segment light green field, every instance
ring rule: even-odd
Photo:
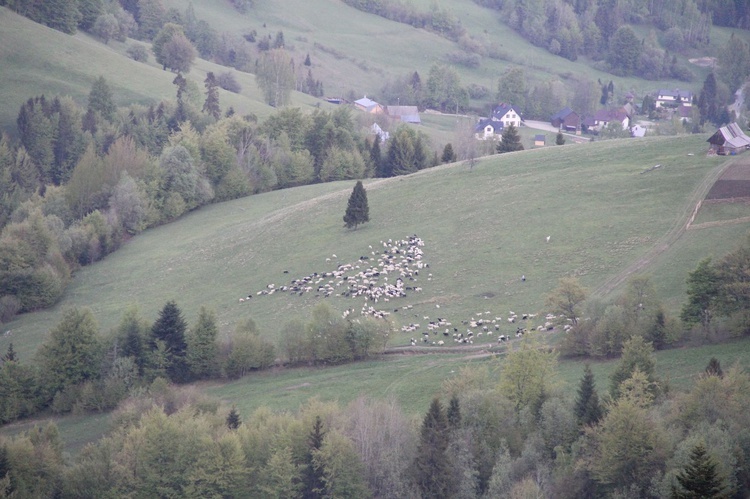
[[[139,235],[105,260],[79,271],[57,307],[23,316],[5,326],[14,333],[0,339],[0,352],[11,340],[23,358],[31,355],[67,306],[90,306],[105,331],[117,324],[126,305],[137,304],[145,317],[152,321],[165,302],[173,298],[192,322],[202,304],[217,311],[222,333],[230,332],[239,321],[252,316],[265,336],[275,341],[283,325],[293,317],[307,319],[313,306],[323,300],[310,293],[300,296],[278,293],[239,304],[238,299],[272,284],[279,286],[293,278],[335,269],[335,263],[353,262],[384,240],[404,238],[416,232],[425,242],[424,253],[434,279],[428,281],[423,272],[418,283],[423,292],[376,306],[385,310],[413,304],[413,309],[390,316],[396,325],[424,321],[423,316],[443,317],[457,325],[481,312],[507,317],[509,311],[546,314],[545,297],[563,276],[576,276],[593,291],[663,244],[666,236],[685,224],[708,179],[716,175],[726,159],[701,156],[705,136],[686,136],[565,145],[484,158],[472,169],[463,164],[446,165],[405,177],[366,181],[372,221],[355,231],[343,229],[342,217],[353,182],[339,182],[278,191],[206,207],[175,222]],[[690,231],[675,240],[670,249],[644,270],[653,274],[661,296],[677,309],[684,296],[684,278],[707,252],[720,252],[713,235],[720,232],[727,250],[744,238],[744,226],[724,230]],[[325,300],[335,309],[360,308],[362,301],[335,295]],[[664,167],[645,176],[639,173],[657,161]],[[391,345],[408,344],[408,335],[397,334]],[[334,263],[325,261],[336,253]]]
[[[741,201],[739,202],[704,203],[698,212],[694,222],[695,225],[711,222],[723,222],[727,223],[750,216],[750,203]]]
[[[128,45],[114,41],[106,45],[83,33],[70,36],[33,22],[4,7],[0,7],[0,109],[0,131],[15,132],[15,123],[19,108],[29,98],[39,95],[71,95],[81,106],[86,106],[89,91],[95,79],[103,75],[111,86],[117,103],[123,106],[134,102],[145,104],[157,102],[162,99],[175,99],[176,90],[172,82],[175,75],[158,67],[151,53],[149,63],[135,62],[124,55]],[[232,105],[239,114],[253,113],[262,118],[274,112],[274,108],[263,103],[253,75],[234,71],[242,88],[241,95],[220,91],[220,99],[223,110]],[[196,82],[202,91],[206,71],[222,72],[229,69],[198,58],[188,77]],[[321,101],[301,93],[293,92],[293,105],[305,108]],[[128,44],[139,43],[131,40]]]

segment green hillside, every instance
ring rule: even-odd
[[[15,132],[15,123],[19,108],[29,98],[38,95],[69,95],[84,107],[93,81],[104,74],[112,89],[118,105],[134,103],[149,104],[164,99],[174,100],[176,91],[172,81],[175,75],[157,66],[151,53],[149,65],[137,62],[125,56],[126,44],[113,41],[106,45],[84,33],[71,36],[36,23],[16,14],[4,7],[0,7],[0,59],[2,66],[0,73],[0,130]],[[223,108],[233,106],[239,114],[254,113],[262,118],[273,113],[275,109],[263,103],[253,75],[234,71],[242,89],[240,96],[222,90],[220,97]],[[198,59],[188,76],[201,88],[207,71],[221,72],[229,69],[206,61]],[[320,101],[304,94],[293,92],[293,105],[305,107]]]
[[[146,318],[152,319],[167,300],[175,299],[191,322],[202,304],[216,309],[222,332],[228,332],[242,319],[253,317],[264,335],[275,340],[284,324],[293,317],[307,318],[312,307],[324,299],[311,292],[297,297],[282,292],[241,303],[237,299],[312,273],[332,271],[337,263],[353,263],[387,239],[401,239],[415,233],[425,241],[424,257],[434,278],[428,280],[424,270],[417,284],[424,290],[399,300],[374,305],[383,310],[413,305],[411,310],[390,315],[397,325],[423,321],[424,316],[443,317],[458,324],[480,312],[507,317],[509,312],[545,313],[545,296],[563,276],[576,275],[589,289],[601,291],[629,266],[648,256],[644,270],[654,275],[655,285],[674,313],[684,298],[684,278],[705,255],[723,255],[744,239],[749,223],[679,233],[697,203],[727,159],[704,156],[705,136],[612,141],[556,147],[483,158],[473,169],[463,164],[446,165],[405,177],[367,181],[371,222],[354,231],[343,229],[342,216],[353,184],[347,182],[315,185],[267,193],[204,208],[168,225],[142,233],[104,261],[79,270],[60,304],[48,310],[24,315],[7,325],[13,335],[0,339],[0,351],[12,340],[24,358],[30,355],[67,306],[90,306],[105,331],[117,323],[126,305],[136,303]],[[332,295],[326,302],[340,311],[363,306],[361,300]],[[398,334],[391,344],[408,344],[408,334]],[[658,162],[662,168],[641,173]]]

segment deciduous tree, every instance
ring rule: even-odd
[[[58,324],[50,333],[49,337],[37,352],[44,388],[49,398],[59,391],[82,382],[96,378],[99,371],[100,340],[98,327],[91,311],[86,308],[80,309],[74,308],[66,311]]]
[[[274,107],[279,107],[284,106],[288,103],[295,81],[293,62],[287,51],[282,48],[276,48],[265,52],[259,60],[256,71],[256,80],[264,95],[266,103]]]
[[[554,313],[562,315],[574,324],[578,324],[579,308],[586,298],[586,291],[576,278],[561,278],[557,287],[547,298],[547,304],[554,308]]]

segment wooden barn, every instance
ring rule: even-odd
[[[720,128],[706,141],[711,144],[710,149],[721,155],[732,155],[737,154],[747,149],[750,149],[750,138],[742,130],[737,123],[732,123]]]
[[[537,146],[545,146],[546,144],[546,136],[543,134],[536,134],[534,138],[534,145]]]

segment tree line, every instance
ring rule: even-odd
[[[393,131],[391,139],[384,144],[372,139],[346,106],[331,112],[318,110],[306,114],[296,108],[283,108],[260,124],[253,116],[238,117],[231,108],[222,113],[216,76],[209,72],[202,89],[178,73],[173,81],[177,90],[177,100],[118,108],[108,82],[101,76],[92,86],[86,109],[68,97],[32,97],[20,107],[17,121],[18,141],[3,134],[0,141],[0,321],[8,322],[15,313],[45,308],[58,300],[75,269],[97,261],[146,228],[165,223],[203,205],[272,190],[320,182],[408,174],[441,162],[424,134],[404,124]]]
[[[704,341],[747,336],[750,332],[750,288],[746,282],[750,267],[750,238],[739,247],[716,262],[709,258],[702,260],[687,278],[687,297],[678,317],[672,317],[661,302],[648,276],[638,276],[629,280],[624,291],[614,302],[606,303],[588,297],[587,290],[574,278],[561,279],[559,285],[547,298],[548,305],[570,326],[560,345],[562,355],[573,357],[611,358],[621,355],[625,343],[635,337],[642,338],[658,350],[690,341]]]
[[[180,384],[209,379],[235,379],[282,362],[286,365],[332,365],[361,360],[382,352],[391,329],[390,323],[367,318],[345,319],[324,304],[315,307],[308,321],[294,320],[284,326],[278,346],[264,339],[252,319],[242,320],[232,333],[220,338],[215,312],[201,306],[193,325],[188,324],[180,307],[173,301],[168,301],[152,323],[142,317],[136,307],[131,307],[124,312],[118,326],[108,333],[101,332],[92,313],[88,308],[73,308],[66,311],[31,360],[22,363],[11,344],[0,360],[0,425],[47,410],[59,413],[101,412],[114,409],[122,400],[144,389],[158,379]]]
[[[26,497],[113,497],[133,494],[144,495],[317,498],[332,497],[512,497],[624,497],[629,498],[744,497],[750,489],[750,475],[741,463],[749,459],[744,431],[750,424],[745,408],[750,401],[750,376],[736,365],[724,371],[719,361],[711,358],[704,372],[697,372],[688,392],[672,393],[666,381],[657,378],[651,346],[638,337],[629,340],[605,390],[586,365],[574,392],[564,389],[557,376],[557,356],[529,336],[502,361],[492,360],[462,368],[457,376],[446,379],[420,421],[406,415],[395,401],[361,397],[344,406],[311,398],[294,412],[273,412],[264,406],[247,415],[187,388],[173,387],[160,377],[123,400],[111,416],[111,430],[97,442],[87,445],[72,459],[63,459],[63,443],[54,423],[14,437],[0,437],[0,495]]]

